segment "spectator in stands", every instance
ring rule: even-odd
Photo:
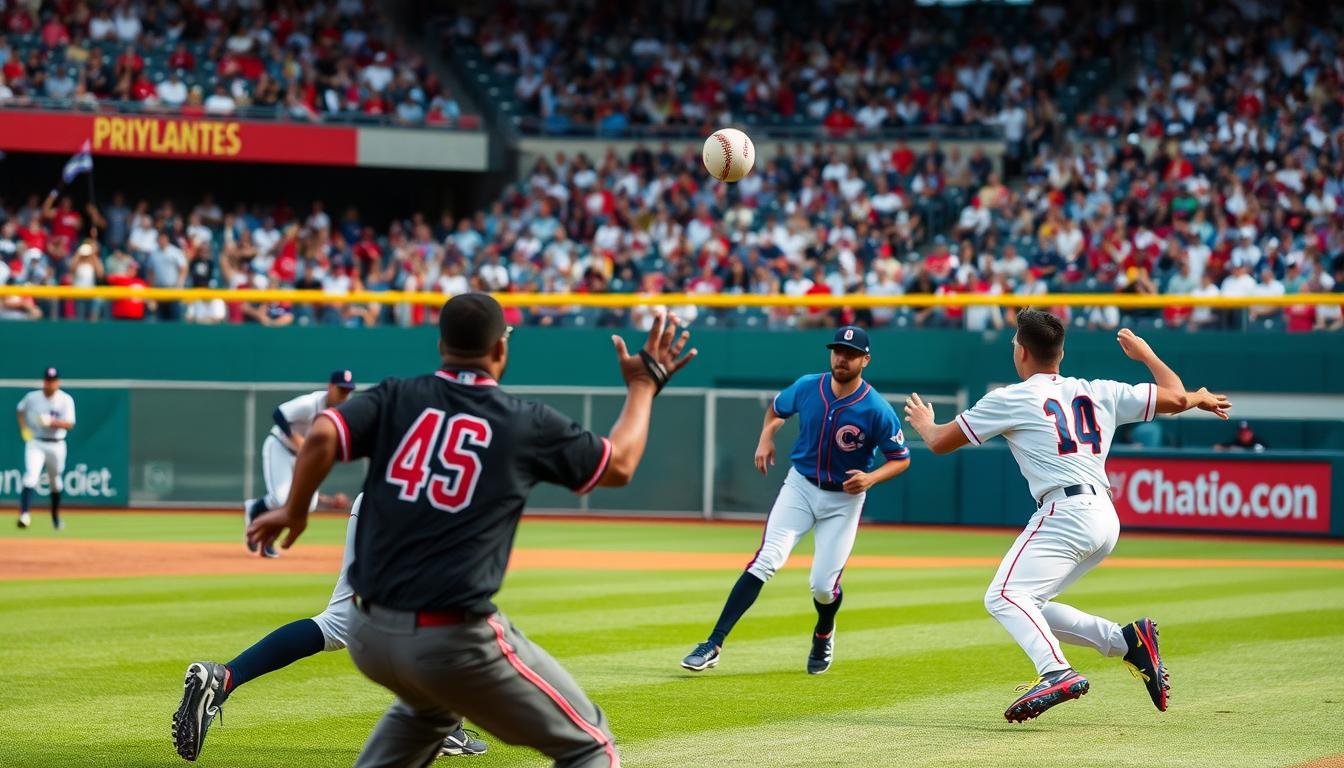
[[[105,269],[96,243],[88,240],[79,245],[69,267],[70,286],[80,288],[93,288],[105,279]],[[103,302],[99,299],[87,299],[77,301],[75,307],[75,317],[84,320],[97,320],[101,318]]]
[[[1266,266],[1261,269],[1259,282],[1252,288],[1252,295],[1259,297],[1277,297],[1285,294],[1285,286],[1276,278],[1272,268]],[[1248,313],[1251,321],[1277,318],[1281,314],[1280,307],[1268,305],[1257,305],[1249,308]]]
[[[138,262],[124,254],[114,254],[113,265],[108,269],[107,282],[110,286],[144,289],[148,284],[140,277]],[[145,300],[137,298],[112,299],[109,314],[113,320],[144,320],[146,309]],[[126,258],[115,258],[119,255]]]
[[[1262,452],[1268,449],[1268,445],[1261,440],[1255,433],[1248,421],[1243,420],[1238,423],[1236,431],[1230,440],[1214,445],[1214,449],[1218,451],[1245,451]]]
[[[204,108],[207,114],[226,116],[234,113],[237,105],[234,99],[228,92],[223,83],[216,83],[211,94],[204,102]]]
[[[183,73],[179,70],[172,70],[163,81],[156,86],[156,92],[159,102],[169,107],[179,107],[186,103],[188,93],[188,89],[182,78]]]
[[[167,230],[158,232],[156,246],[148,255],[146,261],[146,269],[149,275],[149,286],[155,288],[179,289],[184,287],[188,271],[186,254],[172,240]],[[179,301],[158,301],[157,306],[157,318],[166,321],[181,319],[181,306]]]

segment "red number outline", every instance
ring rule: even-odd
[[[439,461],[446,469],[455,470],[451,478],[436,473],[430,480],[427,492],[427,500],[436,508],[454,514],[464,509],[471,503],[483,466],[478,452],[466,450],[467,445],[482,449],[488,448],[493,438],[493,431],[488,421],[466,414],[456,414],[449,419],[438,455]]]
[[[1078,445],[1073,439],[1069,430],[1066,413],[1061,403],[1052,398],[1046,400],[1043,406],[1044,413],[1053,418],[1058,439],[1058,455],[1069,455],[1077,453]]]
[[[425,486],[431,479],[428,466],[442,430],[445,412],[437,409],[427,408],[417,418],[403,436],[387,465],[384,479],[388,484],[399,487],[398,498],[403,501],[413,502],[417,500]],[[426,429],[430,430],[428,435],[422,434]]]

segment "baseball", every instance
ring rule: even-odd
[[[754,145],[749,137],[741,131],[733,128],[725,128],[716,131],[706,139],[702,154],[703,163],[711,176],[725,182],[736,182],[746,176],[753,168],[755,157]]]

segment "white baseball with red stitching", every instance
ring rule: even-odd
[[[702,157],[706,169],[715,178],[725,182],[735,182],[746,176],[753,168],[756,154],[754,146],[750,138],[739,129],[725,128],[714,132],[705,142]]]

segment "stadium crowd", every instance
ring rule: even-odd
[[[0,106],[29,106],[97,109],[101,102],[117,102],[119,107],[188,115],[232,115],[312,121],[339,119],[436,126],[477,123],[474,115],[463,116],[457,100],[419,56],[397,41],[372,3],[350,0],[333,3],[291,2],[264,5],[234,0],[206,3],[134,3],[121,0],[86,2],[53,1],[21,2],[0,0]]]
[[[1106,96],[1078,116],[1069,140],[1041,147],[1024,172],[1021,189],[994,204],[963,210],[956,231],[978,251],[1009,243],[1060,289],[1243,297],[1303,292],[1344,291],[1344,56],[1339,24],[1311,23],[1302,15],[1268,16],[1269,7],[1251,2],[1212,7],[1192,30],[1170,45],[1151,39],[1116,107]],[[1268,307],[1252,308],[1246,318],[1299,330],[1341,327],[1339,306],[1293,305],[1282,311]],[[1167,325],[1241,325],[1241,316],[1172,306],[1162,314]],[[1118,319],[1114,309],[1089,313],[1087,322],[1112,328]]]
[[[240,291],[240,300],[159,305],[149,316],[198,322],[417,324],[429,319],[423,308],[409,306],[249,304],[245,290],[269,287],[311,288],[337,295],[359,290],[665,293],[670,292],[784,295],[1016,294],[1026,303],[1048,303],[1038,295],[1062,291],[1099,293],[1098,308],[1073,313],[1074,322],[1111,328],[1122,319],[1101,294],[1152,293],[1247,296],[1268,293],[1344,290],[1344,226],[1334,212],[1268,214],[1254,193],[1235,198],[1236,183],[1215,173],[1227,188],[1200,196],[1163,181],[1164,172],[1132,143],[1114,151],[1103,141],[1067,163],[1036,159],[1022,191],[1003,185],[989,156],[930,143],[917,152],[907,145],[780,147],[751,176],[730,188],[707,179],[694,152],[640,149],[623,161],[611,152],[597,161],[581,155],[539,159],[531,174],[490,207],[469,217],[419,215],[377,226],[352,209],[328,212],[320,201],[306,211],[240,206],[227,211],[207,196],[189,209],[114,198],[108,206],[80,211],[69,197],[34,198],[0,211],[0,282],[215,287]],[[1011,314],[991,307],[933,309],[824,310],[820,308],[699,311],[703,322],[802,327],[849,322],[986,329],[1011,323]],[[1337,306],[1223,312],[1181,309],[1174,303],[1160,317],[1170,325],[1241,327],[1245,317],[1298,330],[1341,327]],[[145,302],[44,302],[11,298],[0,311],[5,316],[146,318]],[[645,319],[641,312],[540,309],[512,316],[515,323],[620,325]],[[1335,201],[1344,180],[1336,163],[1328,196]],[[95,224],[99,241],[81,241],[82,233]],[[916,248],[929,233],[936,233],[929,248]]]
[[[823,126],[832,137],[871,133],[887,127],[1000,125],[1013,142],[1054,127],[1059,94],[1081,66],[1106,55],[1116,55],[1139,18],[1131,2],[1112,10],[1063,9],[1052,4],[1033,9],[970,7],[950,11],[908,3],[802,4],[781,12],[769,4],[725,3],[662,3],[592,4],[556,0],[543,3],[496,3],[456,17],[449,45],[461,55],[474,56],[516,101],[525,126],[551,133],[584,132],[618,136],[634,128],[705,127],[734,124]]]
[[[1015,143],[1006,123],[1003,156],[939,141],[790,144],[762,151],[754,173],[731,187],[709,180],[696,153],[642,145],[628,156],[546,156],[491,206],[466,217],[414,215],[391,223],[366,221],[356,212],[239,206],[227,212],[207,197],[188,209],[115,199],[101,210],[54,197],[0,208],[0,282],[217,286],[236,290],[272,286],[315,288],[335,294],[356,290],[670,292],[788,295],[1006,294],[1039,305],[1050,292],[1096,293],[1097,307],[1058,310],[1076,324],[1109,329],[1122,322],[1200,328],[1342,329],[1340,305],[1263,306],[1233,311],[1183,307],[1175,297],[1163,310],[1123,312],[1105,303],[1107,294],[1146,294],[1250,297],[1344,291],[1344,56],[1337,29],[1296,15],[1261,17],[1268,7],[1244,0],[1205,12],[1200,29],[1174,45],[1134,26],[1126,3],[1101,15],[1093,39],[1126,39],[1144,53],[1129,79],[1045,129],[1029,115]],[[559,11],[522,19],[503,11],[459,32],[473,36],[493,62],[521,68],[557,61],[587,61],[586,69],[559,73],[581,93],[619,95],[629,83],[604,80],[612,71],[569,49],[603,39],[605,16],[573,18]],[[770,72],[828,83],[815,98],[848,99],[866,86],[847,74],[862,46],[817,60],[728,45],[720,30],[711,30],[707,49],[690,51],[637,29],[610,45],[639,47],[662,67],[677,56],[690,88],[721,65],[747,81]],[[1011,313],[985,307],[908,310],[700,310],[701,322],[798,327],[848,322],[985,329],[1011,323]],[[423,307],[262,305],[241,300],[154,307],[153,316],[205,322],[412,324],[427,320]],[[1040,107],[1051,89],[1013,75],[998,52],[945,65],[952,86],[963,87],[962,73],[985,72],[989,100],[966,101],[982,120],[1018,90]],[[11,297],[0,310],[5,316],[144,316],[144,303],[37,302]],[[648,313],[558,308],[512,313],[514,322],[616,324],[641,322]],[[1039,72],[1055,72],[1058,61],[1020,56]],[[764,11],[749,18],[763,30],[779,20]],[[1051,5],[1032,10],[1040,24],[1051,25]],[[89,225],[98,224],[98,243],[80,244]],[[904,71],[865,59],[864,71]],[[809,49],[801,38],[780,51]],[[590,118],[595,106],[572,103]]]

